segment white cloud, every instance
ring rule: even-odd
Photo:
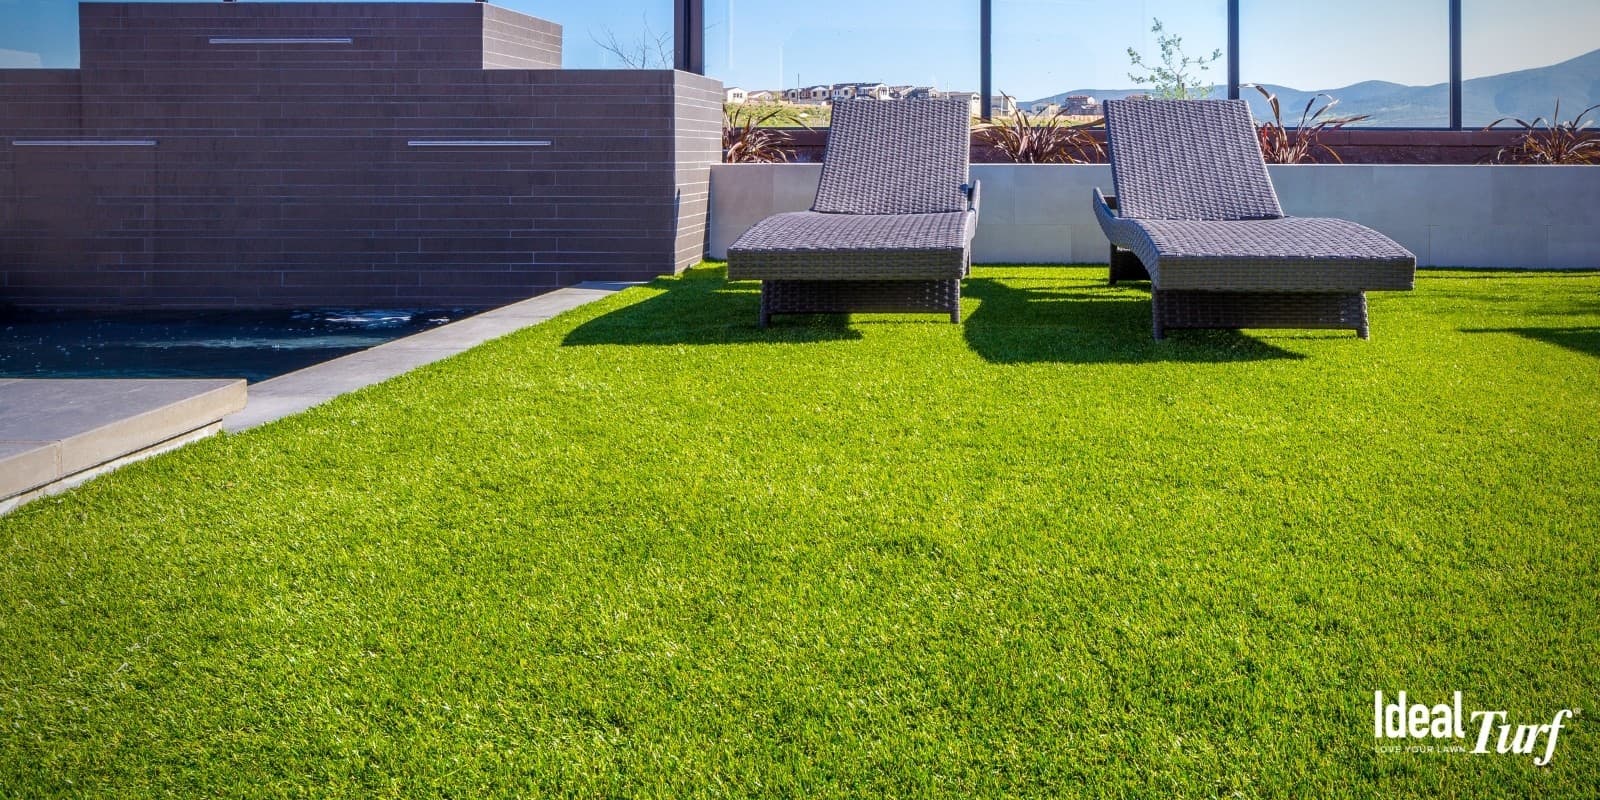
[[[35,52],[12,50],[0,48],[0,68],[38,68],[42,66],[42,59],[40,54]]]

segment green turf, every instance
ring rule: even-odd
[[[656,282],[249,434],[218,437],[128,468],[0,520],[0,796],[1279,797],[1592,796],[1600,779],[1600,677],[1600,274],[1423,272],[1415,292],[1372,296],[1373,340],[1342,332],[1182,332],[1151,342],[1145,291],[1106,288],[1101,269],[979,268],[967,283],[964,326],[931,315],[789,318],[757,331],[755,285],[725,283],[715,267]],[[1438,701],[1461,689],[1469,709],[1507,709],[1515,722],[1548,722],[1558,708],[1581,708],[1545,769],[1526,756],[1377,753],[1371,726],[1373,689]]]

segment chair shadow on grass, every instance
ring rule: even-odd
[[[1300,354],[1291,352],[1233,330],[1181,330],[1169,332],[1167,340],[1155,341],[1151,335],[1151,309],[1148,295],[1114,287],[1073,285],[1043,288],[1018,288],[988,277],[966,280],[962,296],[978,301],[978,308],[965,320],[965,334],[970,348],[992,363],[1093,363],[1236,362],[1305,358]]]
[[[603,345],[681,345],[804,343],[859,339],[863,335],[849,327],[849,318],[843,315],[786,317],[765,330],[758,327],[759,285],[755,283],[728,283],[719,270],[705,274],[686,273],[678,277],[652,281],[646,288],[661,291],[656,296],[622,307],[579,325],[563,339],[563,346]]]
[[[1528,327],[1517,328],[1460,329],[1462,333],[1474,334],[1511,334],[1557,346],[1595,358],[1600,358],[1600,327],[1578,327],[1566,328]]]

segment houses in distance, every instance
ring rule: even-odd
[[[893,85],[869,82],[865,83],[842,83],[827,85],[814,85],[784,90],[747,90],[737,87],[727,87],[724,91],[724,102],[730,104],[761,103],[779,102],[803,106],[807,105],[824,106],[836,101],[859,99],[873,99],[886,101],[955,98],[967,100],[975,116],[982,114],[981,96],[978,92],[945,90],[927,86]],[[1000,98],[996,98],[996,110],[1000,109]]]
[[[1041,101],[1033,103],[1028,107],[1028,112],[1033,115],[1044,116],[1052,116],[1059,114],[1066,116],[1099,116],[1103,113],[1100,103],[1095,97],[1086,95],[1070,95],[1063,98],[1060,103]]]
[[[958,98],[967,100],[975,117],[983,114],[982,97],[978,92],[945,90],[927,86],[891,85],[879,82],[820,84],[781,90],[748,90],[738,87],[727,87],[724,91],[724,102],[731,105],[781,103],[802,106],[825,106],[837,101],[857,99],[874,99],[883,101]],[[1059,102],[1036,102],[1021,110],[1031,115],[1098,116],[1102,113],[1100,103],[1095,97],[1084,95],[1069,95]],[[1006,94],[992,97],[991,107],[994,115],[1011,115],[1020,110],[1015,100]]]

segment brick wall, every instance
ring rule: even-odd
[[[562,29],[559,25],[485,4],[473,4],[483,12],[482,67],[487,68],[559,69],[562,64]]]
[[[263,69],[316,67],[437,68],[483,68],[485,45],[484,4],[453,2],[419,3],[276,3],[272,2],[196,3],[89,3],[79,4],[81,67],[84,71],[119,70],[181,65],[187,68],[217,68],[231,70],[247,64]],[[330,42],[277,46],[237,43],[238,39],[282,39],[286,38],[349,39],[347,43]],[[495,32],[507,30],[504,20],[520,17],[532,26],[548,27],[552,24],[497,8]]]
[[[673,244],[673,262],[681,269],[696,263],[704,256],[709,208],[709,167],[721,161],[722,85],[719,81],[688,73],[675,73],[674,160],[676,164],[676,186],[675,205],[676,229]]]
[[[510,65],[559,58],[559,27],[482,4],[219,4],[84,4],[83,69],[0,73],[0,300],[23,306],[215,307],[493,305],[587,279],[646,279],[691,265],[703,252],[708,164],[716,159],[720,83],[671,71],[521,69]],[[351,43],[210,43],[221,39],[349,38]]]

